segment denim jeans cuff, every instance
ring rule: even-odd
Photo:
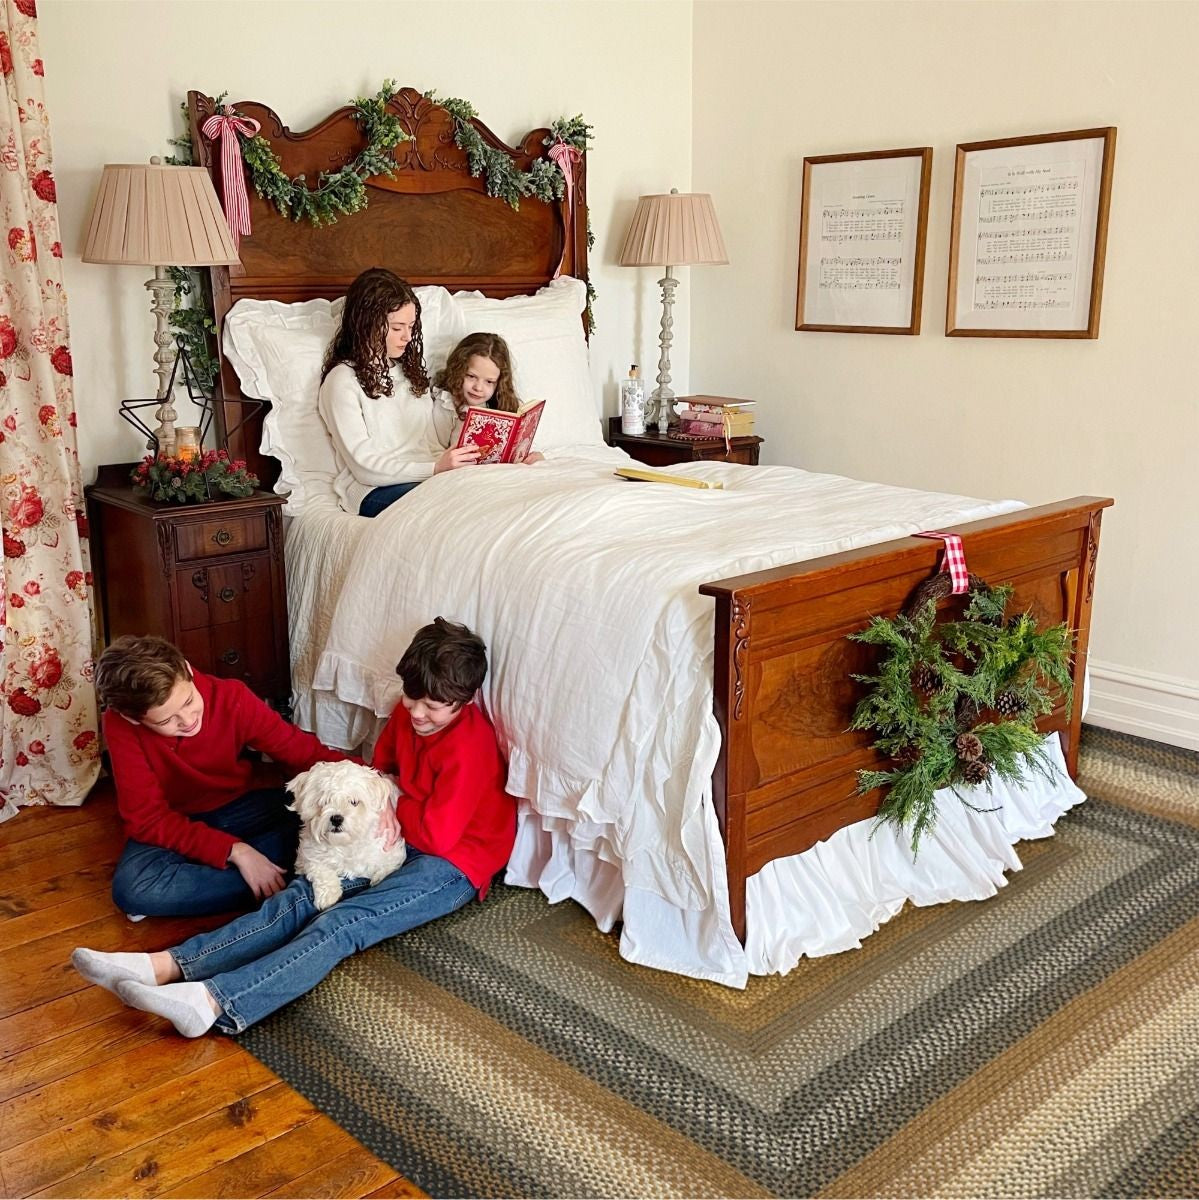
[[[235,1035],[241,1033],[248,1027],[248,1023],[237,1014],[231,1003],[213,981],[205,981],[205,985],[222,1011],[215,1021],[215,1027],[223,1033]]]

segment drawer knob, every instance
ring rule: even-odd
[[[222,662],[231,666],[236,664],[240,659],[240,653],[236,650],[231,649],[224,652],[220,657]]]
[[[235,590],[231,587],[227,586],[222,588],[218,594],[219,599],[225,603],[231,603],[235,596]]]
[[[223,547],[228,545],[233,541],[233,536],[231,532],[224,528],[220,528],[212,535],[212,541],[216,544]]]

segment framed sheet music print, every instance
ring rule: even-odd
[[[963,144],[957,146],[946,322],[946,336],[1062,338],[1098,338],[1116,130],[1113,126],[1094,129]]]
[[[897,334],[919,334],[932,153],[931,147],[804,158],[796,330]]]

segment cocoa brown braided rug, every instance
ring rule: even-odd
[[[1199,755],[1100,731],[1087,731],[1081,783],[1092,799],[1062,817],[1056,837],[1019,847],[1025,866],[993,900],[906,910],[853,952],[803,963],[786,978],[756,978],[744,993],[627,965],[579,908],[516,889],[352,959],[309,996],[244,1035],[246,1047],[382,1158],[434,1196],[885,1196],[1070,1197],[1195,1195],[1199,1186]]]

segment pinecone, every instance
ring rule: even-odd
[[[1014,690],[1009,689],[1002,692],[996,697],[995,710],[1002,716],[1006,718],[1012,718],[1020,715],[1028,708],[1027,700],[1019,693]]]
[[[912,673],[912,684],[916,691],[924,695],[930,695],[940,690],[942,681],[939,672],[931,665],[926,662],[919,662],[915,667]]]
[[[915,765],[922,758],[922,751],[920,747],[914,744],[907,744],[892,754],[892,760],[898,769],[905,770]]]
[[[981,759],[984,753],[984,748],[980,739],[974,733],[962,733],[956,737],[955,745],[957,756],[964,763],[973,763]]]
[[[989,777],[991,770],[991,765],[984,759],[980,758],[966,763],[962,772],[964,780],[971,785],[984,783]]]

